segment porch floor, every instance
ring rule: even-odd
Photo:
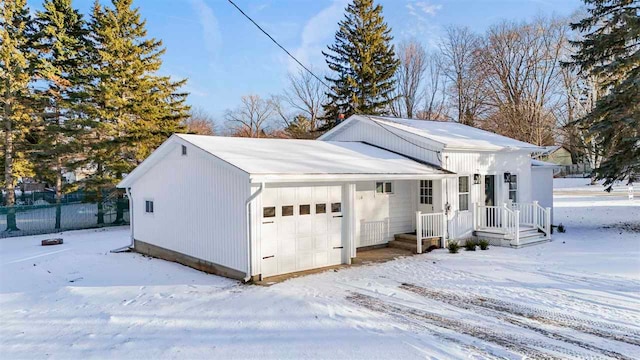
[[[264,278],[264,280],[252,282],[257,285],[266,286],[273,285],[290,279],[324,272],[332,270],[337,270],[348,267],[368,265],[369,264],[382,263],[390,261],[400,257],[418,255],[411,251],[403,249],[387,247],[383,247],[379,248],[362,250],[357,250],[356,254],[356,258],[352,259],[352,265],[343,264],[285,274]]]

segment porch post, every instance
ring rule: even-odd
[[[507,221],[508,213],[510,209],[508,208],[506,203],[503,204],[503,209],[501,209],[501,215],[499,221],[501,221],[501,227],[506,230],[507,230]],[[516,224],[518,219],[518,218],[516,215]]]
[[[421,254],[422,252],[422,230],[421,211],[417,211],[416,214],[416,242],[417,240],[416,247],[416,253]]]
[[[473,203],[472,214],[473,230],[476,231],[478,230],[478,203],[476,202]]]
[[[521,211],[517,210],[515,212],[515,238],[516,246],[518,246],[520,242],[520,231],[519,216],[520,212]]]
[[[533,220],[533,226],[536,227],[538,226],[538,210],[537,212],[538,206],[538,201],[536,200],[537,201],[533,201],[533,207],[532,212],[533,212],[532,216]]]
[[[545,218],[546,216],[545,223],[545,230],[547,237],[548,240],[552,239],[551,238],[551,208],[549,207],[547,207],[545,213]]]
[[[356,243],[355,234],[356,224],[355,205],[356,185],[353,183],[343,184],[342,190],[343,206],[344,206],[343,217],[343,262],[345,264],[351,264],[351,260],[356,257]]]
[[[448,235],[448,230],[447,232],[448,224],[448,218],[445,212],[443,212],[442,215],[442,235],[441,248],[445,248],[447,246],[446,243]]]

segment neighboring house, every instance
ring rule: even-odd
[[[89,165],[70,171],[66,172],[62,175],[66,183],[72,183],[76,182],[81,181],[92,175],[96,173],[97,169],[96,165]]]
[[[572,157],[570,151],[563,146],[557,145],[552,146],[548,146],[542,148],[544,149],[541,152],[536,154],[535,158],[542,161],[558,165],[568,166],[573,164]]]
[[[399,119],[358,115],[349,118],[317,140],[257,139],[183,135],[173,135],[117,186],[127,190],[131,205],[132,243],[136,251],[179,262],[205,271],[246,280],[339,264],[349,264],[357,255],[357,250],[387,245],[411,249],[419,253],[429,245],[445,246],[447,240],[483,237],[498,245],[518,247],[550,239],[552,182],[550,173],[532,171],[531,153],[541,151],[539,147],[457,123]],[[539,182],[545,203],[537,204],[533,189]]]

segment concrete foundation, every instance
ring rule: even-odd
[[[139,253],[165,260],[174,262],[208,273],[222,276],[238,280],[244,280],[246,273],[207,261],[160,247],[138,240],[134,240],[134,250]]]

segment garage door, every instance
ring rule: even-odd
[[[262,261],[261,268],[263,277],[340,264],[342,256],[342,213],[341,186],[314,186],[312,187],[294,187],[268,188],[263,191],[263,199],[261,241],[261,251]]]

